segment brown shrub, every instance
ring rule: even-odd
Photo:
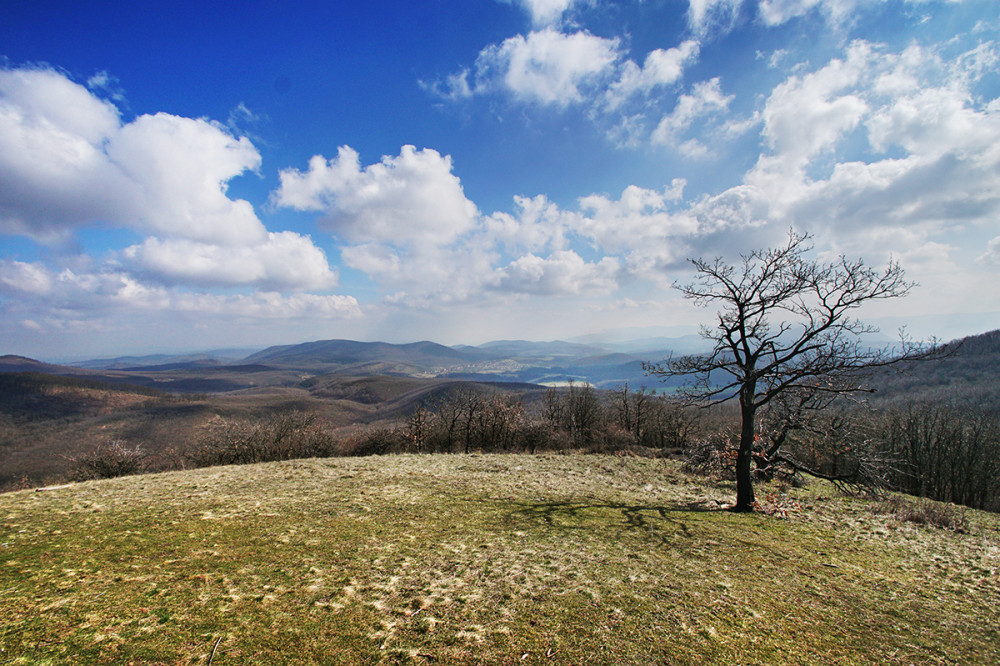
[[[208,429],[205,436],[196,447],[185,454],[186,459],[197,467],[233,464],[244,464],[314,457],[327,457],[336,453],[334,440],[320,425],[316,415],[297,411],[284,411],[269,418],[256,420],[241,419],[218,422]]]
[[[969,523],[966,516],[965,508],[921,498],[910,499],[897,495],[893,495],[874,505],[873,512],[887,515],[891,515],[904,522],[950,530],[955,532],[964,534],[969,532]]]
[[[81,481],[95,479],[111,478],[141,473],[146,469],[147,455],[140,445],[136,445],[130,448],[123,440],[113,440],[97,447],[93,451],[70,458],[72,465],[68,476],[71,481]]]

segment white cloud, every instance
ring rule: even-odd
[[[562,18],[563,14],[573,6],[579,0],[518,0],[519,4],[523,6],[530,15],[532,19],[533,24],[537,26],[544,26],[556,23]]]
[[[602,195],[590,195],[579,200],[579,205],[584,214],[579,223],[578,232],[591,240],[605,251],[616,252],[640,250],[656,239],[697,233],[697,224],[687,217],[669,212],[670,205],[682,200],[685,181],[676,178],[670,186],[658,191],[632,186],[626,188],[617,201]]]
[[[499,89],[507,91],[522,101],[539,103],[545,105],[565,106],[584,100],[582,89],[594,84],[612,75],[619,57],[619,40],[599,37],[582,31],[568,34],[548,28],[509,38],[498,45],[491,45],[481,52],[476,63],[476,93]]]
[[[990,266],[1000,241],[987,243],[1000,213],[995,174],[1000,173],[1000,105],[976,97],[970,91],[985,74],[980,64],[994,47],[990,42],[947,60],[940,53],[913,45],[896,54],[864,43],[854,43],[844,54],[812,72],[791,77],[774,88],[760,112],[763,136],[769,149],[744,177],[744,184],[698,202],[686,211],[700,220],[705,240],[725,245],[734,231],[756,229],[754,243],[759,246],[766,230],[794,227],[816,233],[819,246],[880,261],[892,254],[901,259],[913,279],[935,288],[921,291],[909,307],[927,312],[948,311],[965,298],[962,290],[977,280],[971,266],[978,257],[980,266]],[[726,233],[711,233],[705,225],[713,219],[721,223]],[[987,299],[974,307],[997,307]]]
[[[309,316],[319,318],[361,316],[361,310],[357,300],[350,296],[296,293],[285,295],[272,290],[246,294],[218,294],[147,285],[127,273],[107,268],[92,273],[66,269],[56,272],[39,263],[28,264],[0,259],[0,289],[9,294],[36,296],[34,300],[19,302],[18,309],[30,308],[40,313],[35,319],[53,321],[60,318],[68,321],[109,316],[112,312],[185,312],[265,318]]]
[[[774,89],[768,99],[763,113],[764,127],[763,134],[771,148],[780,153],[806,159],[831,146],[846,132],[856,127],[869,108],[861,97],[846,91],[859,82],[869,64],[871,49],[867,44],[859,42],[850,46],[846,59],[835,59],[819,70],[801,77],[794,76]]]
[[[291,208],[323,212],[326,226],[333,232],[354,243],[387,243],[397,245],[421,243],[447,244],[472,227],[477,217],[477,207],[466,198],[458,177],[452,174],[451,158],[431,149],[416,150],[412,145],[402,146],[399,157],[384,156],[381,162],[362,168],[358,153],[346,145],[340,148],[337,157],[328,161],[321,156],[313,156],[305,173],[293,168],[280,171],[281,187],[272,195],[275,204]]]
[[[450,244],[438,244],[426,242],[403,245],[370,242],[343,246],[339,252],[345,266],[363,272],[388,293],[399,292],[397,304],[417,308],[436,307],[448,303],[467,303],[482,298],[484,286],[492,280],[493,267],[499,258],[486,227],[481,226]]]
[[[530,252],[540,251],[548,247],[555,249],[565,249],[567,243],[566,232],[577,225],[578,215],[562,210],[543,195],[531,198],[519,196],[513,197],[519,213],[515,216],[502,212],[495,212],[484,220],[487,233],[493,242],[498,242],[513,251],[522,250]]]
[[[615,257],[605,257],[597,262],[586,262],[572,250],[557,251],[545,259],[529,253],[496,271],[496,288],[506,292],[542,295],[602,294],[614,291],[618,286],[618,279],[621,269],[620,263]]]
[[[0,290],[9,294],[44,295],[51,291],[53,283],[53,277],[43,265],[36,263],[29,263],[17,261],[0,259]]]
[[[873,148],[882,151],[896,145],[910,153],[929,156],[951,153],[964,157],[979,154],[991,160],[987,147],[995,145],[1000,135],[1000,114],[981,112],[971,108],[969,96],[963,91],[943,88],[921,88],[908,95],[899,97],[873,114],[867,123]]]
[[[777,26],[815,11],[821,13],[829,25],[838,28],[853,21],[859,12],[878,4],[885,4],[886,0],[761,0],[758,9],[759,16],[764,25],[771,27]],[[915,5],[929,4],[938,0],[904,0],[904,2]],[[963,0],[944,0],[948,2],[958,3]]]
[[[726,110],[733,97],[722,92],[719,77],[706,81],[695,84],[691,94],[685,94],[680,97],[673,111],[662,119],[652,134],[652,141],[659,144],[676,145],[679,137],[697,120],[705,116],[718,113]],[[700,144],[688,142],[690,146],[698,145],[697,151],[688,147],[689,157],[706,151]]]
[[[607,92],[607,101],[609,108],[614,109],[618,107],[633,95],[647,93],[659,87],[674,83],[682,77],[685,67],[696,60],[700,51],[700,44],[694,40],[687,40],[676,47],[668,49],[656,49],[647,54],[642,68],[631,60],[626,61],[622,67],[618,80],[611,84]]]
[[[372,277],[380,276],[392,279],[398,279],[402,272],[403,264],[397,251],[390,247],[374,243],[367,243],[359,245],[349,246],[341,249],[341,256],[345,264],[349,267],[363,272]]]
[[[97,99],[85,88],[68,80],[65,76],[52,70],[36,68],[0,69],[0,92],[5,113],[17,115],[25,127],[32,129],[47,129],[54,133],[61,133],[63,138],[77,138],[93,145],[98,144],[119,128],[119,114],[114,105]]]
[[[777,204],[797,196],[790,184],[805,181],[807,167],[818,154],[833,151],[843,137],[859,126],[870,110],[870,104],[857,88],[867,74],[873,60],[873,51],[867,43],[858,42],[849,46],[846,59],[834,59],[817,71],[801,76],[792,76],[773,89],[760,116],[763,123],[762,135],[772,152],[761,156],[756,165],[744,178],[745,183],[759,188]]]
[[[258,292],[247,295],[195,294],[172,294],[169,309],[202,314],[210,314],[258,319],[352,319],[362,316],[361,308],[354,296],[334,295],[323,295],[304,293],[284,294],[276,292]]]
[[[102,70],[89,78],[86,83],[87,87],[93,91],[99,91],[103,93],[108,97],[116,102],[124,103],[125,99],[124,92],[120,85],[120,81],[114,76],[107,72]]]
[[[660,279],[664,268],[682,261],[690,245],[690,240],[702,234],[701,224],[698,219],[682,209],[674,211],[682,199],[685,182],[681,179],[675,179],[670,186],[658,191],[632,186],[626,188],[617,201],[602,195],[591,195],[580,199],[579,204],[583,215],[577,231],[603,252],[623,254],[628,273],[645,278]]]
[[[689,7],[687,15],[689,27],[694,34],[703,36],[712,29],[727,32],[735,25],[743,0],[689,0]]]
[[[766,105],[764,133],[775,151],[763,157],[745,181],[760,187],[773,204],[775,215],[803,218],[817,227],[855,229],[862,225],[923,227],[925,234],[939,233],[953,225],[981,224],[1000,211],[995,184],[1000,162],[1000,115],[987,106],[977,109],[967,87],[976,79],[960,63],[978,68],[970,58],[957,58],[950,67],[933,54],[912,46],[899,54],[879,54],[866,45],[852,45],[846,60],[835,60],[815,73],[778,86]],[[808,169],[818,152],[833,151],[846,132],[864,126],[871,149],[877,153],[892,151],[903,155],[869,162],[857,160],[833,163],[827,178],[808,178]]]
[[[978,258],[981,262],[993,265],[1000,266],[1000,236],[997,236],[989,241],[985,252]]]
[[[120,126],[116,107],[94,97],[85,89],[53,71],[38,69],[0,70],[0,232],[19,233],[46,240],[64,238],[72,228],[94,219],[115,216],[116,203],[133,210],[134,187],[106,157],[101,146]],[[124,192],[123,196],[107,196],[109,192]]]
[[[165,282],[190,284],[204,287],[246,285],[253,285],[267,289],[296,290],[325,289],[337,285],[337,274],[330,269],[325,254],[306,237],[288,231],[268,234],[266,241],[255,246],[230,246],[209,244],[185,239],[146,239],[143,243],[126,248],[121,252],[129,267]]]
[[[231,137],[220,125],[205,120],[185,118],[163,113],[142,116],[124,126],[107,145],[109,159],[123,167],[129,177],[144,186],[140,224],[147,230],[179,237],[235,245],[242,245],[265,241],[266,231],[247,201],[228,199],[224,184],[244,171],[258,169],[261,157],[248,139]]]
[[[856,19],[858,13],[878,4],[884,4],[887,0],[761,0],[758,10],[761,21],[767,26],[772,27],[783,24],[793,19],[804,16],[814,11],[819,12],[823,16],[827,23],[835,28],[840,28]],[[903,0],[910,4],[920,4],[932,2],[937,0]],[[945,0],[949,2],[960,2],[963,0]]]
[[[235,176],[258,167],[261,158],[248,139],[231,137],[219,124],[164,114],[144,115],[122,126],[116,108],[55,71],[43,69],[0,70],[0,231],[23,234],[45,241],[62,239],[81,226],[96,223],[130,227],[137,230],[229,244],[250,244],[265,239],[265,231],[248,202],[227,198],[224,185]]]
[[[838,24],[853,11],[857,4],[857,0],[761,0],[759,7],[760,16],[765,25],[776,26],[784,23],[796,17],[802,16],[817,8],[823,11],[834,24]]]
[[[357,316],[360,311],[353,297],[302,294],[280,295],[273,292],[333,288],[338,276],[309,237],[291,232],[268,233],[248,201],[230,199],[225,192],[230,179],[260,167],[261,157],[248,138],[234,136],[218,123],[160,113],[122,123],[118,109],[60,73],[47,69],[0,69],[0,233],[22,234],[44,242],[64,241],[87,226],[116,226],[151,235],[131,246],[111,253],[114,258],[98,263],[85,256],[61,256],[36,264],[0,259],[0,290],[13,297],[3,304],[5,315],[33,322],[40,327],[87,328],[106,318],[135,316],[136,312],[197,312],[269,317],[315,307],[314,316]],[[219,286],[263,288],[266,293],[236,295],[207,293],[198,289]],[[106,90],[117,84],[111,75],[100,73],[87,82],[93,88]]]

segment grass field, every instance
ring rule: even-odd
[[[897,664],[1000,663],[1000,519],[969,510],[965,533],[901,521],[869,501],[843,497],[824,484],[801,490],[760,489],[774,515],[734,514],[719,509],[733,496],[731,487],[686,477],[673,461],[583,455],[443,455],[311,460],[140,476],[0,495],[0,664],[81,663],[248,664],[252,663],[613,664],[686,663]]]

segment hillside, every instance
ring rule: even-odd
[[[199,377],[168,370],[158,374],[146,372],[117,376],[118,381],[107,383],[103,374],[67,376],[37,372],[0,372],[0,492],[25,484],[36,485],[61,481],[73,466],[73,458],[114,440],[141,446],[150,456],[153,471],[175,468],[184,464],[183,455],[205,435],[205,426],[218,419],[260,418],[289,409],[317,415],[327,430],[339,436],[363,425],[408,418],[418,403],[431,405],[451,392],[467,390],[483,393],[499,390],[516,392],[527,401],[540,399],[544,390],[537,386],[510,383],[496,384],[436,378],[427,379],[373,375],[359,377],[337,374],[311,376],[264,366],[244,365],[210,369]],[[179,385],[205,386],[214,381],[239,388],[228,392],[191,394],[164,391]],[[123,384],[124,379],[147,380],[145,385]]]
[[[838,496],[823,484],[784,496],[776,485],[767,491],[771,516],[718,511],[732,488],[686,478],[671,461],[593,456],[443,455],[311,460],[134,477],[1,495],[0,653],[6,663],[373,663],[452,664],[849,663],[853,664],[996,663],[1000,660],[1000,518],[967,511],[967,534],[904,521],[877,503]]]
[[[974,406],[1000,414],[1000,381],[996,381],[1000,373],[1000,329],[990,332],[953,341],[945,345],[945,355],[940,359],[910,363],[878,373],[873,382],[877,392],[876,402],[907,401],[929,401],[954,403]]]

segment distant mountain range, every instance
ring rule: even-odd
[[[240,349],[182,355],[158,355],[95,360],[61,366],[15,356],[0,357],[0,372],[31,372],[77,376],[100,381],[150,386],[170,392],[218,392],[298,385],[311,378],[331,375],[357,377],[385,376],[549,385],[561,385],[571,381],[586,382],[599,388],[614,388],[627,382],[631,387],[666,388],[657,378],[647,376],[641,367],[644,361],[658,362],[670,356],[706,351],[706,343],[699,336],[657,337],[610,343],[597,342],[500,340],[476,346],[447,346],[428,341],[405,344],[343,340],[326,340],[272,347],[240,355]],[[905,374],[887,373],[875,379],[883,393],[919,395],[948,390],[948,383],[956,378],[984,386],[1000,386],[994,379],[1000,367],[1000,330],[955,342],[956,353],[940,362],[916,364]]]
[[[331,374],[365,377],[377,375],[559,385],[570,381],[587,382],[599,388],[610,388],[627,382],[633,386],[660,387],[659,381],[644,375],[642,361],[659,361],[674,353],[685,354],[705,347],[703,341],[686,336],[678,338],[651,338],[612,344],[548,341],[500,340],[476,346],[447,346],[428,341],[405,344],[343,340],[325,340],[289,345],[279,345],[260,350],[221,350],[179,355],[162,354],[87,360],[66,365],[56,365],[14,356],[0,357],[0,372],[36,372],[84,377],[114,383],[130,383],[178,392],[216,392],[301,382],[308,377]]]
[[[666,347],[648,356],[623,353],[606,347],[561,341],[537,342],[518,340],[496,341],[477,346],[450,347],[426,341],[400,345],[378,342],[369,343],[345,340],[328,340],[272,347],[248,356],[243,362],[295,369],[315,373],[333,373],[363,376],[378,374],[395,376],[438,377],[476,381],[546,384],[563,384],[569,381],[588,382],[598,387],[608,387],[628,382],[634,386],[658,384],[643,373],[643,360],[660,360],[671,353]]]

